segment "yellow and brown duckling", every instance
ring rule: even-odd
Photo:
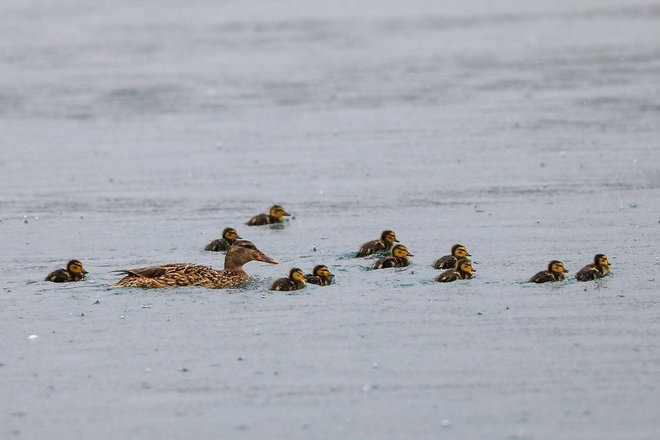
[[[536,283],[541,283],[563,281],[568,270],[565,269],[563,261],[554,260],[549,262],[547,270],[541,271],[532,276],[529,282]]]
[[[306,283],[304,274],[302,270],[298,268],[292,268],[289,273],[288,278],[280,278],[276,280],[269,286],[269,290],[282,291],[293,291],[301,289],[305,287]]]
[[[276,260],[267,256],[257,248],[252,242],[245,240],[239,240],[230,246],[225,257],[224,270],[216,270],[210,267],[201,265],[184,263],[178,264],[170,264],[125,270],[115,272],[127,275],[112,286],[151,288],[159,288],[185,286],[198,286],[218,289],[239,287],[249,282],[249,275],[243,270],[243,265],[254,260],[273,264],[277,264]]]
[[[55,282],[59,283],[68,282],[79,281],[83,279],[88,272],[84,270],[82,263],[78,260],[70,260],[67,264],[65,269],[61,268],[54,271],[48,275],[45,279],[45,281]]]
[[[442,257],[435,261],[432,266],[436,269],[451,269],[455,267],[457,261],[461,258],[465,258],[471,256],[468,252],[465,246],[458,244],[454,244],[451,249],[451,254]]]
[[[222,234],[222,238],[214,240],[207,244],[204,250],[207,251],[213,251],[217,252],[222,251],[227,251],[231,245],[241,238],[237,232],[234,228],[229,227],[224,229]]]
[[[330,285],[332,283],[334,276],[326,265],[318,265],[313,268],[312,274],[305,274],[305,281],[308,283],[324,286]]]
[[[409,258],[415,255],[410,254],[406,246],[400,244],[396,244],[392,249],[392,255],[388,257],[382,258],[378,260],[373,264],[372,268],[376,269],[398,267],[407,267],[411,262]]]
[[[437,277],[436,276],[436,281],[441,282],[452,282],[461,279],[469,279],[473,277],[474,269],[472,268],[472,264],[470,260],[466,258],[461,258],[456,261],[456,266],[442,273]]]
[[[391,250],[393,247],[395,242],[399,242],[394,232],[390,230],[386,230],[381,233],[380,239],[370,241],[363,244],[357,252],[356,257],[363,257],[379,252],[383,252]]]
[[[576,277],[577,281],[590,281],[607,276],[610,272],[610,264],[606,255],[602,254],[596,254],[594,257],[594,263],[587,265],[577,272]]]
[[[259,214],[251,218],[246,224],[249,226],[254,226],[271,224],[282,223],[285,217],[290,215],[282,206],[278,205],[273,205],[270,209],[268,214]]]

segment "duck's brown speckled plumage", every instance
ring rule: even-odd
[[[577,281],[589,281],[593,280],[607,276],[610,272],[610,265],[606,255],[602,254],[596,254],[594,257],[594,263],[587,265],[577,272],[576,277]]]
[[[373,264],[372,268],[377,269],[397,267],[408,267],[411,263],[410,259],[408,258],[413,256],[404,245],[398,244],[392,248],[392,256],[387,257],[379,259]]]
[[[45,279],[45,281],[55,282],[59,283],[79,281],[83,279],[88,272],[83,269],[83,264],[78,260],[70,260],[67,264],[66,269],[58,269],[50,273]]]
[[[470,260],[466,258],[462,258],[457,261],[456,267],[451,269],[447,270],[436,277],[436,281],[441,282],[451,282],[462,279],[469,279],[473,277],[473,271]]]
[[[282,223],[285,216],[290,216],[290,214],[284,210],[283,206],[277,205],[273,205],[270,209],[268,214],[259,214],[251,218],[245,225],[252,226],[267,225],[269,224]]]
[[[292,268],[289,273],[289,276],[286,278],[280,278],[276,280],[269,286],[269,290],[282,291],[293,291],[298,290],[304,288],[306,284],[304,275],[302,270],[298,268]]]
[[[311,274],[306,274],[305,277],[306,282],[309,283],[324,286],[330,285],[332,283],[334,275],[330,272],[328,267],[325,265],[316,265]]]
[[[364,257],[375,253],[388,251],[391,250],[395,242],[399,242],[394,232],[390,230],[386,230],[381,233],[381,238],[379,239],[370,241],[362,244],[360,248],[356,254],[356,257]]]
[[[207,244],[204,250],[208,251],[221,252],[227,251],[231,245],[235,243],[238,239],[242,239],[234,228],[225,228],[222,234],[222,238],[214,240]]]
[[[541,271],[532,276],[529,281],[535,283],[539,283],[554,282],[561,281],[565,279],[565,273],[569,273],[564,267],[563,262],[556,260],[552,260],[548,265],[547,270]]]
[[[245,284],[249,281],[249,275],[243,270],[242,266],[250,261],[256,260],[276,264],[277,261],[268,257],[256,248],[253,243],[245,240],[238,240],[230,247],[225,258],[225,270],[216,270],[210,267],[196,264],[183,263],[162,265],[118,271],[117,272],[127,275],[112,286],[151,288],[158,288],[184,286],[197,286],[211,288],[227,288],[238,287]]]
[[[446,255],[442,257],[435,261],[432,265],[435,269],[451,269],[455,267],[458,259],[467,257],[471,256],[463,245],[459,244],[456,244],[452,246],[450,255]]]

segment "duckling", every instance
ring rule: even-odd
[[[561,281],[565,279],[565,273],[569,273],[565,268],[563,262],[556,260],[552,260],[548,265],[548,269],[544,271],[541,271],[534,275],[529,281],[535,283],[541,283]]]
[[[465,258],[458,259],[455,267],[451,269],[447,270],[439,275],[436,279],[436,281],[441,282],[452,282],[461,279],[469,279],[473,277],[474,270],[470,260]]]
[[[594,257],[594,263],[587,265],[577,272],[576,277],[577,281],[588,281],[593,280],[607,276],[610,272],[610,264],[606,255],[602,254],[596,254]]]
[[[236,230],[236,229],[228,227],[224,229],[222,234],[222,238],[214,240],[207,244],[204,250],[207,251],[227,251],[232,244],[236,242],[236,240],[241,239]]]
[[[82,263],[78,260],[70,260],[67,264],[66,269],[59,269],[54,271],[48,275],[45,279],[45,281],[58,282],[56,283],[79,281],[83,279],[88,272],[83,269]]]
[[[382,231],[380,239],[370,241],[363,244],[357,252],[356,257],[363,257],[379,252],[387,251],[391,250],[395,242],[399,242],[394,232],[390,230]]]
[[[276,223],[282,223],[285,216],[290,216],[281,205],[273,205],[270,209],[268,214],[259,214],[251,218],[246,224],[249,226],[264,225]]]
[[[249,275],[243,270],[243,265],[254,260],[273,264],[277,264],[277,260],[268,257],[251,242],[246,240],[238,240],[229,248],[225,257],[224,270],[217,270],[203,265],[184,263],[155,266],[125,270],[115,271],[115,272],[127,275],[112,286],[130,287],[157,288],[187,286],[198,286],[217,289],[224,288],[234,288],[246,284],[249,280]]]
[[[313,268],[312,274],[306,274],[305,279],[307,283],[315,284],[319,285],[324,286],[331,284],[334,276],[326,265],[318,265]]]
[[[389,268],[394,267],[407,267],[411,262],[409,258],[415,255],[410,254],[406,246],[400,244],[396,244],[392,249],[392,256],[383,258],[380,259],[373,264],[373,269]]]
[[[298,268],[292,268],[289,273],[288,278],[280,278],[276,280],[269,286],[269,290],[284,291],[292,291],[301,289],[305,287],[306,283],[304,274],[302,270]]]
[[[432,266],[436,269],[450,269],[455,267],[457,260],[461,258],[465,258],[471,256],[463,245],[459,244],[455,244],[451,249],[451,254],[442,257],[435,261]]]

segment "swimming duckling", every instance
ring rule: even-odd
[[[315,284],[319,285],[324,286],[331,284],[334,276],[326,265],[318,265],[313,268],[312,274],[306,274],[305,279],[307,283]]]
[[[460,258],[457,262],[455,267],[444,272],[437,277],[436,276],[436,281],[441,282],[452,282],[461,279],[469,279],[473,277],[473,272],[475,272],[473,268],[470,260],[466,258]]]
[[[594,257],[594,263],[587,265],[577,272],[576,277],[577,281],[588,281],[593,280],[607,276],[610,272],[610,264],[606,255],[602,254],[596,254]]]
[[[392,249],[392,256],[383,258],[380,259],[373,264],[373,269],[389,268],[394,267],[407,267],[411,262],[409,258],[415,255],[410,254],[406,246],[400,244],[396,244]]]
[[[82,263],[78,260],[70,260],[67,264],[66,269],[59,269],[54,271],[48,275],[45,279],[45,281],[58,282],[56,283],[79,281],[83,279],[88,272],[83,269]]]
[[[207,251],[227,251],[231,245],[241,238],[235,229],[230,227],[224,229],[222,234],[222,238],[214,240],[207,244],[204,250]]]
[[[436,269],[450,269],[455,267],[457,260],[461,258],[465,258],[471,256],[463,245],[459,244],[455,244],[451,249],[451,255],[447,255],[440,258],[434,262],[432,266]]]
[[[565,268],[563,262],[556,260],[552,260],[548,265],[548,269],[544,271],[541,271],[534,275],[529,281],[535,283],[541,283],[561,281],[565,279],[565,273],[569,273]]]
[[[288,278],[280,278],[276,280],[269,286],[269,290],[284,291],[292,291],[301,289],[305,287],[306,283],[304,274],[302,270],[298,268],[292,268],[289,273]]]
[[[377,240],[373,240],[365,243],[361,246],[356,255],[356,257],[362,257],[373,254],[373,253],[387,251],[391,250],[395,242],[399,242],[394,232],[390,230],[386,230],[381,233],[381,238]]]
[[[198,286],[210,288],[233,288],[246,284],[249,280],[249,275],[243,270],[243,265],[254,260],[273,264],[277,264],[277,260],[268,257],[251,242],[246,240],[238,240],[229,248],[225,257],[224,270],[216,270],[210,267],[201,265],[184,263],[155,266],[125,270],[115,272],[127,275],[112,286],[152,288],[176,287],[181,286]]]
[[[250,219],[246,224],[249,226],[264,225],[278,223],[282,223],[285,216],[290,216],[290,214],[286,212],[282,206],[278,205],[273,205],[270,209],[268,214],[259,214]]]

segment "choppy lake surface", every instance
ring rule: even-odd
[[[0,37],[0,233],[1,239],[0,438],[344,438],[653,439],[660,430],[660,337],[658,241],[660,214],[660,3],[604,1],[570,2],[441,2],[417,0],[394,5],[373,0],[321,3],[285,1],[267,2],[2,2]],[[281,264],[247,264],[254,281],[241,290],[215,291],[194,288],[154,291],[108,288],[117,278],[111,270],[161,263],[188,261],[222,267],[222,256],[200,250],[229,225]],[[382,229],[393,229],[415,256],[411,267],[401,270],[369,271],[371,260],[350,258],[361,242],[376,238]],[[524,282],[552,259],[563,259],[572,275],[598,252],[609,254],[614,275],[598,282],[532,286]],[[435,284],[430,263],[459,241],[467,246],[476,261],[477,278],[448,285]],[[338,282],[288,295],[266,291],[267,284],[296,265],[309,271],[317,263],[328,263]],[[90,273],[86,281],[64,285],[45,283],[43,277],[72,258],[81,259]],[[277,201],[295,216],[282,228],[244,226],[245,221]]]

